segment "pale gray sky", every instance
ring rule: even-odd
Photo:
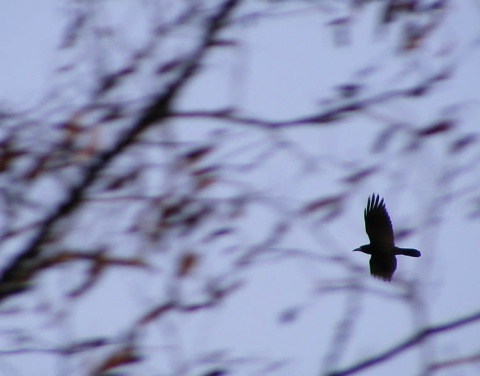
[[[386,87],[400,88],[444,64],[459,63],[454,77],[441,86],[430,99],[400,99],[366,112],[348,123],[318,129],[312,126],[282,131],[278,136],[301,148],[314,163],[312,171],[305,176],[302,164],[286,152],[275,155],[257,170],[232,177],[262,193],[270,192],[270,198],[289,209],[302,202],[349,189],[338,174],[337,164],[384,165],[384,172],[356,187],[342,216],[329,222],[316,222],[310,218],[299,219],[305,231],[295,230],[285,240],[283,246],[326,255],[341,254],[365,269],[365,286],[388,293],[395,291],[395,287],[368,277],[368,256],[350,252],[367,241],[363,223],[363,210],[368,196],[375,191],[384,196],[395,227],[422,227],[422,231],[401,241],[399,245],[419,248],[423,252],[420,259],[400,258],[396,276],[417,281],[426,303],[427,320],[431,324],[442,323],[480,309],[480,274],[477,269],[480,262],[478,220],[466,220],[470,201],[466,199],[442,206],[443,212],[435,212],[437,200],[447,193],[467,187],[478,192],[480,172],[477,166],[461,179],[440,179],[451,167],[478,162],[478,144],[462,155],[453,156],[445,151],[444,135],[433,139],[406,157],[400,155],[405,142],[399,137],[385,153],[372,154],[368,146],[383,125],[374,118],[381,115],[421,128],[435,121],[440,108],[460,118],[458,134],[479,133],[480,105],[478,92],[480,57],[478,46],[480,11],[473,1],[451,4],[447,22],[425,48],[409,56],[400,57],[394,52],[388,34],[379,39],[371,25],[374,14],[359,16],[352,35],[353,47],[335,48],[325,25],[329,19],[318,10],[296,11],[264,21],[247,23],[238,29],[241,46],[228,56],[215,54],[209,59],[211,69],[199,79],[182,100],[182,109],[237,105],[246,113],[273,120],[291,118],[318,110],[320,102],[331,94],[334,86],[348,82],[362,69],[378,63],[382,73],[364,79],[369,93],[383,92]],[[318,375],[334,328],[350,299],[348,294],[317,294],[316,289],[342,271],[308,259],[285,258],[249,269],[244,277],[248,282],[244,289],[210,312],[173,319],[146,342],[157,347],[166,332],[175,331],[182,359],[191,362],[201,351],[232,350],[239,359],[239,370],[243,367],[240,359],[284,358],[288,364],[272,375]],[[56,50],[65,20],[61,1],[18,0],[0,3],[0,105],[28,108],[44,98],[56,77],[54,72],[62,53]],[[111,273],[101,288],[71,307],[53,292],[50,298],[69,315],[66,337],[73,338],[115,333],[142,311],[139,302],[147,301],[160,291],[160,286],[146,286],[148,278],[130,276],[133,285],[119,292],[117,287],[128,278],[121,273]],[[416,319],[401,303],[365,293],[352,338],[340,362],[342,368],[367,357],[381,352],[415,332]],[[479,350],[480,323],[435,341],[439,358],[467,354]],[[410,351],[365,373],[369,375],[414,375],[421,352]],[[268,209],[248,214],[242,227],[242,241],[254,244],[265,234],[261,227],[276,219]],[[236,142],[225,146],[225,155],[245,147],[270,142],[270,134],[247,127],[238,126]],[[58,375],[56,365],[32,354],[18,369],[25,375],[35,373],[45,375]],[[188,141],[207,140],[218,125],[200,123],[194,130],[189,122],[179,126],[178,137]],[[278,314],[291,307],[302,307],[298,319],[289,325],[279,325]],[[54,290],[69,277],[60,274],[42,278],[42,283]],[[479,369],[470,365],[460,369],[463,375],[476,375]],[[154,375],[162,365],[153,362],[144,374]],[[48,341],[61,338],[65,333],[56,327]],[[238,153],[228,161],[235,163],[250,159]],[[0,319],[0,326],[4,331],[10,323]],[[441,50],[454,50],[450,55],[441,56]],[[425,225],[440,217],[441,224]],[[94,363],[95,355],[84,359]],[[74,374],[75,364],[68,369]]]

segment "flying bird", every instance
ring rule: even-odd
[[[353,251],[359,251],[371,255],[370,262],[369,261],[371,275],[385,281],[391,281],[397,265],[396,255],[403,255],[413,257],[421,257],[421,252],[415,249],[396,247],[394,243],[394,234],[390,218],[385,206],[384,199],[380,199],[379,195],[373,194],[367,201],[367,205],[364,211],[365,226],[366,232],[370,240],[370,244],[363,245]]]

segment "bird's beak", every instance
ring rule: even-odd
[[[361,251],[361,249],[359,248],[357,248],[352,251],[352,252]]]

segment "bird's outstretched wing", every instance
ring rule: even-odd
[[[383,198],[381,200],[379,196],[374,194],[368,198],[367,205],[364,213],[365,225],[366,231],[372,245],[388,248],[393,247],[394,243],[394,235],[391,221],[385,206]]]

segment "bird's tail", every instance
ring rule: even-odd
[[[416,250],[417,249],[403,248],[395,247],[395,254],[398,255],[403,255],[413,257],[420,257],[421,255],[420,251]]]

